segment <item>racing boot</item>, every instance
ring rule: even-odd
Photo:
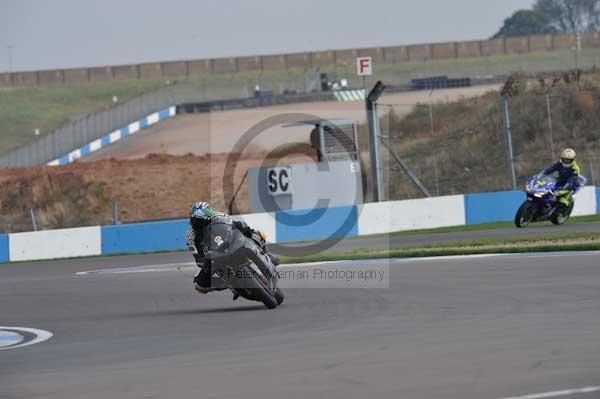
[[[201,269],[195,277],[194,280],[194,287],[196,292],[203,295],[213,291],[222,291],[227,289],[227,287],[223,286],[223,283],[221,279],[217,277],[213,278],[204,270],[206,269]]]
[[[198,294],[204,295],[210,292],[215,290],[211,285],[211,278],[209,274],[205,272],[202,268],[194,278],[194,288]]]

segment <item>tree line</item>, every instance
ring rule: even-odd
[[[600,31],[600,0],[536,0],[532,8],[519,10],[504,21],[503,25],[493,38],[547,34],[571,34],[581,32]]]

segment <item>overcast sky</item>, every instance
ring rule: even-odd
[[[488,38],[498,30],[504,19],[518,9],[530,7],[534,0],[251,0],[0,0],[0,71],[8,70],[11,57],[13,70],[26,70],[105,65],[171,60],[364,47]]]

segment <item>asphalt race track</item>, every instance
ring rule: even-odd
[[[194,271],[190,266],[179,269],[172,264],[189,262],[189,255],[179,253],[0,265],[0,325],[44,329],[54,334],[50,340],[28,347],[0,350],[0,398],[264,398],[503,398],[551,392],[553,397],[600,398],[599,390],[560,391],[600,385],[600,253],[570,253],[488,256],[389,261],[389,289],[288,289],[285,304],[271,312],[260,305],[242,300],[233,303],[228,292],[199,296],[194,293],[190,283]],[[309,266],[304,269],[357,266],[344,262]],[[379,261],[372,261],[373,267],[387,267]],[[104,270],[81,275],[78,271]]]

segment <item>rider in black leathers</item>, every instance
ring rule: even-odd
[[[193,253],[196,263],[200,269],[194,279],[194,286],[197,292],[201,294],[205,294],[212,291],[227,289],[221,285],[221,279],[211,279],[211,266],[209,261],[205,259],[202,252],[198,250],[202,245],[203,238],[202,233],[207,226],[215,219],[222,218],[221,221],[230,224],[244,234],[246,237],[251,238],[266,251],[266,242],[262,233],[251,228],[242,220],[236,220],[224,213],[214,211],[211,205],[205,202],[195,203],[190,211],[190,225],[186,233],[186,240],[189,250]],[[275,266],[280,263],[279,259],[271,254],[268,255]]]

